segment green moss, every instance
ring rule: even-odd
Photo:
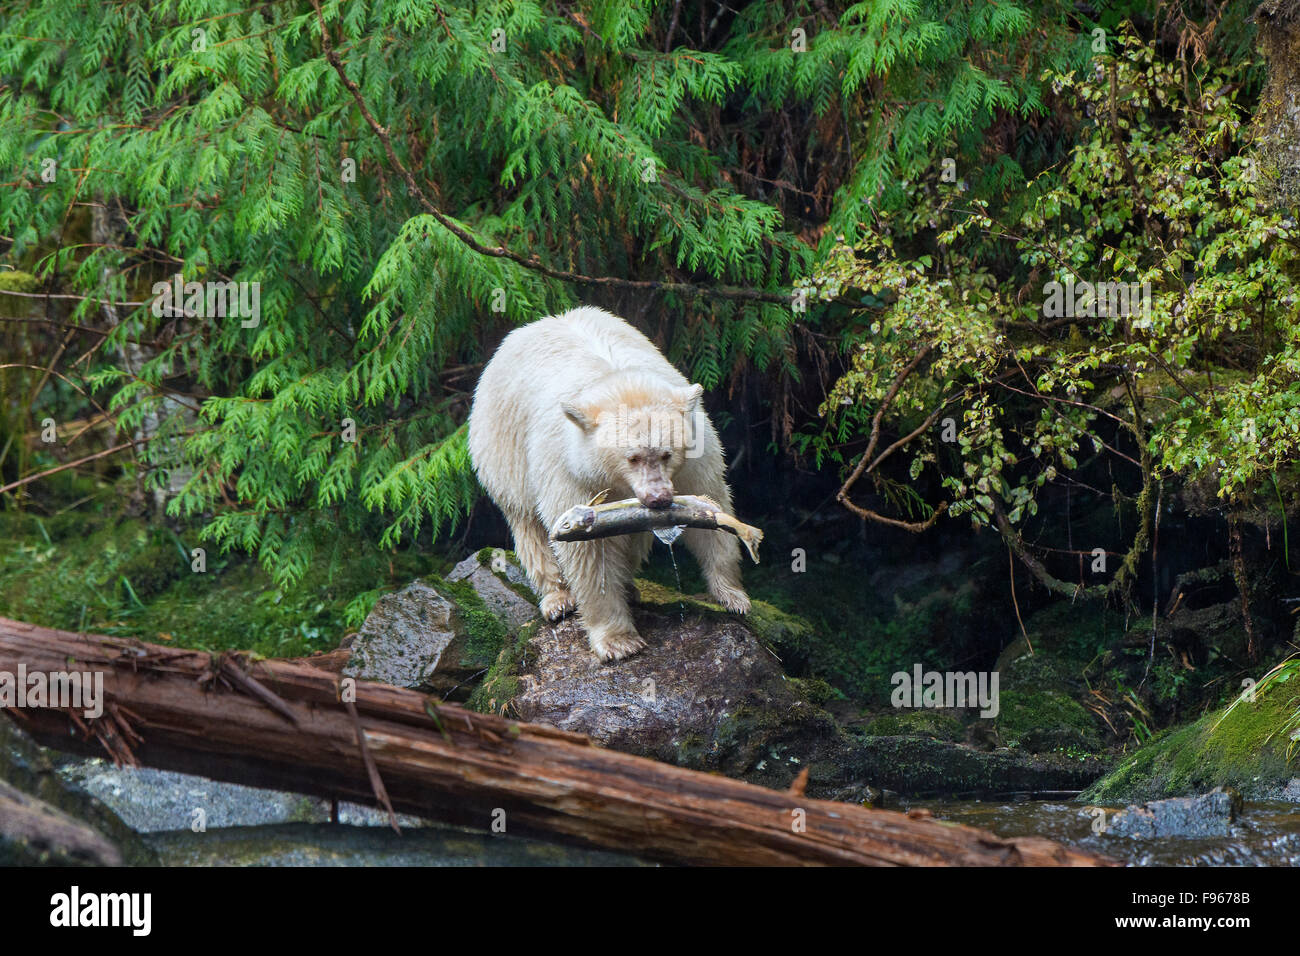
[[[503,572],[497,571],[492,568],[490,555],[485,566],[489,568],[501,582],[530,604],[538,605],[540,598],[527,584],[511,580],[510,576]],[[519,573],[523,573],[516,554],[512,551],[504,551],[505,558],[510,563],[521,568]],[[486,549],[491,553],[498,549]],[[478,554],[482,555],[482,551]]]
[[[1009,661],[1001,662],[998,668],[1000,692],[1043,689],[1063,690],[1076,680],[1077,668],[1059,658],[1050,649],[1040,648],[1033,654],[1023,653]]]
[[[670,610],[676,610],[683,606],[688,611],[700,613],[725,614],[721,606],[705,598],[685,594],[650,578],[635,578],[634,583],[639,593],[639,601],[642,605],[655,606]]]
[[[378,587],[395,587],[429,572],[436,559],[402,553],[382,553],[361,544],[332,562],[328,553],[309,565],[302,581],[293,588],[278,589],[256,562],[243,556],[223,556],[208,544],[206,573],[191,570],[189,550],[203,545],[193,531],[174,532],[138,519],[121,520],[87,511],[44,519],[11,511],[0,513],[0,591],[0,615],[58,628],[96,632],[213,651],[244,648],[266,656],[294,657],[336,647],[346,630],[346,608],[355,597]]]
[[[1283,730],[1297,706],[1297,688],[1291,682],[1274,684],[1259,692],[1254,703],[1239,703],[1225,718],[1223,710],[1213,711],[1191,724],[1158,735],[1085,792],[1080,798],[1095,803],[1127,802],[1200,793],[1218,786],[1233,786],[1248,797],[1265,798],[1296,774],[1296,769],[1287,752],[1290,741]]]
[[[1121,623],[1100,604],[1085,602],[1054,601],[1028,618],[1026,624],[1035,653],[1031,658],[1048,659],[1065,662],[1085,663],[1110,641],[1114,640],[1121,632]]]
[[[40,291],[40,280],[30,273],[18,270],[4,269],[0,271],[0,291],[30,293]]]
[[[793,614],[789,613],[766,601],[752,598],[750,613],[747,618],[748,625],[759,639],[771,646],[809,648],[815,636],[814,628],[809,622]]]
[[[461,647],[461,659],[458,663],[461,668],[487,668],[497,659],[506,643],[509,632],[505,624],[489,610],[471,584],[465,580],[453,582],[434,577],[427,582],[440,593],[449,598],[457,605],[458,630],[463,630],[467,638]]]
[[[814,706],[821,707],[833,699],[843,699],[844,695],[837,689],[823,680],[816,678],[787,678],[787,683],[805,700]]]
[[[744,619],[747,626],[758,638],[781,655],[782,650],[791,648],[806,651],[814,640],[814,629],[809,622],[770,603],[759,599],[751,599],[751,609]],[[642,605],[655,607],[671,612],[685,611],[705,616],[724,617],[732,616],[721,606],[704,595],[688,595],[651,578],[636,578],[635,582]]]
[[[786,783],[800,767],[803,759],[809,755],[807,742],[814,739],[832,747],[839,732],[831,717],[823,711],[810,707],[783,710],[757,704],[745,703],[730,709],[717,724],[703,753],[691,755],[679,748],[679,757],[695,756],[693,766],[716,769],[730,776],[754,774],[755,781]]]
[[[1101,748],[1100,734],[1094,716],[1074,699],[1057,690],[1026,691],[1022,690],[1009,690],[999,693],[1000,709],[994,725],[1003,744],[1036,751],[1051,750],[1072,746],[1094,751]]]
[[[542,622],[534,620],[521,626],[512,637],[508,637],[496,659],[490,666],[484,679],[474,691],[466,705],[470,709],[478,711],[504,714],[519,691],[518,676],[524,670],[529,642],[536,634]]]
[[[953,715],[934,709],[901,710],[874,718],[859,731],[865,736],[922,736],[948,741],[956,741],[964,738],[964,726],[961,720]]]

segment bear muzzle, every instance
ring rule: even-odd
[[[674,490],[671,484],[665,482],[661,482],[634,489],[635,496],[646,508],[659,509],[669,507],[673,502]]]

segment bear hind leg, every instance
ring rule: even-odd
[[[687,529],[684,534],[685,543],[701,567],[709,593],[729,611],[745,615],[750,609],[750,600],[741,582],[740,569],[740,549],[738,540],[729,533],[700,529]]]

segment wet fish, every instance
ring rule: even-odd
[[[754,562],[759,563],[758,547],[763,537],[762,530],[743,523],[725,512],[712,500],[702,496],[683,495],[674,497],[671,506],[651,510],[633,498],[603,504],[603,494],[594,498],[592,503],[571,508],[559,518],[551,532],[551,539],[558,541],[579,541],[674,527],[686,527],[726,531],[736,536],[745,546]]]

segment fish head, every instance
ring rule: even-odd
[[[591,527],[595,521],[596,513],[593,507],[581,505],[572,508],[558,519],[552,533],[552,537],[562,541],[565,536],[580,532]]]

